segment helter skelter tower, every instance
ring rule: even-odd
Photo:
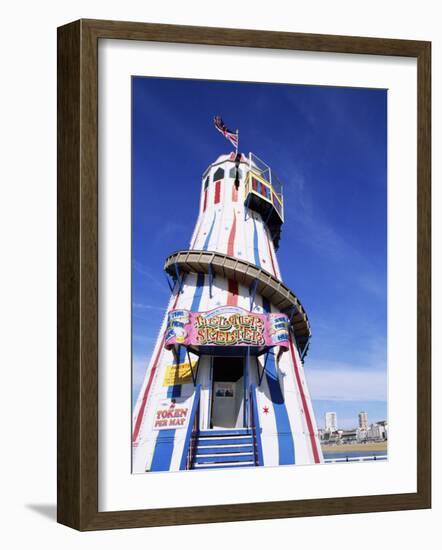
[[[303,361],[307,351],[311,332],[307,315],[298,298],[282,281],[276,256],[284,214],[282,188],[272,170],[253,154],[230,153],[219,157],[203,173],[199,213],[189,248],[173,253],[166,259],[164,269],[170,278],[171,298],[134,411],[133,424],[133,472],[162,471],[319,463],[323,460],[312,406],[304,374]]]

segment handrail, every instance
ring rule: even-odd
[[[257,396],[256,394],[257,390],[255,384],[251,384],[250,389],[250,416],[254,445],[254,458],[256,466],[264,466],[263,456],[261,436],[261,429],[259,419],[259,415],[257,401]]]
[[[262,184],[270,189],[276,197],[281,206],[283,206],[283,201],[282,194],[278,192],[272,184],[268,181],[259,173],[251,169],[250,169],[246,177],[246,185],[247,185],[246,189],[250,192],[250,184],[251,184],[250,180],[252,175],[262,183]],[[267,201],[271,202],[268,198]],[[267,197],[262,197],[265,198]]]
[[[200,404],[201,384],[197,384],[196,388],[187,430],[182,456],[180,466],[180,470],[187,470],[191,469],[195,455],[199,430],[199,410]]]

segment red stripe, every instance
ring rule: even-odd
[[[320,463],[320,460],[315,438],[312,421],[310,415],[306,399],[301,382],[299,372],[298,365],[295,356],[292,339],[291,336],[289,340],[290,347],[294,368],[295,375],[300,393],[308,430],[311,442],[312,450],[314,458],[315,463]]]
[[[143,398],[138,414],[135,424],[134,429],[132,440],[133,442],[137,440],[141,426],[142,420],[143,418],[149,392],[153,381],[154,375],[156,371],[157,366],[160,355],[163,350],[164,340],[164,333],[162,339],[157,352],[150,374],[147,386],[144,393]],[[174,303],[171,309],[175,309],[179,295],[179,291]]]
[[[216,204],[220,202],[220,195],[221,185],[221,181],[217,181],[215,184],[215,190],[214,203]]]
[[[238,198],[238,190],[235,185],[233,185],[232,190],[232,202],[237,202]]]
[[[277,277],[274,263],[273,256],[270,243],[269,231],[267,228],[267,235],[268,249],[271,261],[273,272],[274,276]]]
[[[233,222],[229,236],[227,250],[227,254],[231,256],[234,256],[234,246],[236,230],[236,218],[235,211],[232,213],[234,214],[234,218]]]
[[[152,366],[147,386],[143,396],[143,398],[136,421],[133,434],[133,441],[136,441],[138,437],[141,425],[142,419],[143,418],[148,396],[156,370],[157,365],[160,354],[163,351],[164,337],[163,335],[153,366]]]
[[[203,209],[203,213],[206,209],[207,203],[207,188],[204,192],[204,198]]]
[[[236,281],[228,279],[228,292],[227,305],[233,306],[237,306],[238,300],[238,284]]]

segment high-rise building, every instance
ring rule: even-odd
[[[252,154],[231,153],[219,157],[206,169],[202,177],[198,219],[188,249],[175,252],[166,258],[164,268],[170,279],[171,297],[134,411],[133,422],[133,473],[226,467],[321,463],[323,459],[311,399],[308,391],[303,365],[310,339],[310,324],[304,308],[295,294],[283,283],[276,256],[284,214],[282,189],[272,169]],[[302,277],[302,267],[298,262],[298,275]],[[183,210],[174,216],[188,215]]]
[[[326,412],[325,415],[325,427],[327,431],[333,432],[337,431],[337,416],[336,412]]]
[[[369,425],[368,422],[368,413],[365,411],[361,411],[358,415],[358,425],[360,430],[367,430]]]

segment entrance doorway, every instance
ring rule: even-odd
[[[211,428],[216,429],[230,429],[243,427],[244,377],[244,359],[241,357],[215,357],[213,363],[212,411],[211,418]]]

